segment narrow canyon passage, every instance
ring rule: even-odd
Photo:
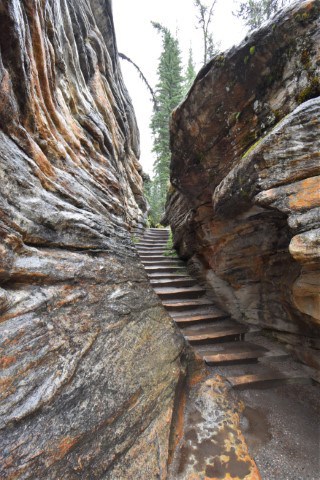
[[[139,131],[132,102],[121,72],[111,0],[0,0],[0,480],[318,480],[320,336],[319,332],[320,200],[318,191],[320,148],[320,0],[295,1],[229,51],[213,56],[197,75],[170,119],[171,182],[162,189],[168,194],[162,221],[171,228],[172,237],[167,229],[146,229],[150,222],[146,186],[148,182],[140,164]],[[165,125],[167,169],[169,160],[169,121]]]

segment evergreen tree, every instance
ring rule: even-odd
[[[267,20],[276,13],[276,11],[283,7],[286,4],[291,0],[249,0],[245,2],[240,2],[239,9],[235,14],[237,16],[243,19],[248,27],[250,31],[261,26],[262,23]]]
[[[189,55],[188,62],[185,74],[185,78],[184,82],[185,82],[184,92],[185,94],[188,92],[192,85],[195,79],[196,75],[196,73],[193,58],[193,53],[191,47],[189,50]]]
[[[170,148],[169,129],[169,122],[172,111],[180,102],[183,97],[183,80],[181,61],[181,56],[177,38],[173,37],[170,31],[158,23],[153,22],[153,26],[162,36],[162,52],[159,60],[158,73],[158,82],[155,93],[157,106],[154,110],[151,122],[151,128],[153,135],[153,150],[156,154],[156,158],[154,166],[154,176],[151,187],[149,185],[149,202],[151,206],[151,211],[154,223],[159,223],[164,212],[166,197],[169,181]]]
[[[214,44],[212,33],[210,33],[210,26],[212,19],[214,8],[216,4],[217,0],[213,0],[210,7],[206,5],[203,1],[199,0],[194,0],[194,4],[198,11],[198,23],[200,28],[202,32],[203,40],[203,60],[204,66],[217,51]]]

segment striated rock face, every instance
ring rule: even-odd
[[[300,344],[319,348],[320,304],[319,289],[320,267],[319,249],[320,207],[319,183],[320,167],[320,1],[298,2],[278,15],[272,23],[255,32],[238,47],[216,57],[201,70],[186,100],[173,114],[171,130],[172,155],[171,180],[175,190],[170,196],[167,206],[167,218],[173,229],[175,243],[183,257],[190,259],[190,266],[211,285],[217,301],[236,318],[274,331],[282,339],[295,345],[298,353]],[[304,361],[315,364],[314,350],[303,349]]]
[[[0,5],[0,376],[0,479],[90,479],[165,478],[170,423],[175,391],[180,369],[179,357],[182,344],[157,299],[152,293],[130,238],[130,230],[144,222],[146,208],[140,175],[138,134],[132,108],[120,72],[109,0],[1,0]]]

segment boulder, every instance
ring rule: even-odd
[[[171,127],[171,182],[173,187],[167,203],[166,219],[173,229],[175,245],[181,256],[189,260],[190,267],[210,286],[215,300],[238,320],[257,325],[279,335],[290,344],[319,347],[319,254],[320,198],[319,194],[320,154],[320,97],[319,63],[320,49],[320,2],[316,0],[299,2],[282,11],[270,22],[245,39],[242,44],[214,57],[199,73],[185,101],[173,112]]]

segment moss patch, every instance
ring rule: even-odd
[[[299,105],[308,100],[316,97],[320,95],[320,82],[318,77],[313,77],[310,81],[310,82],[299,94],[297,98],[297,101]]]

